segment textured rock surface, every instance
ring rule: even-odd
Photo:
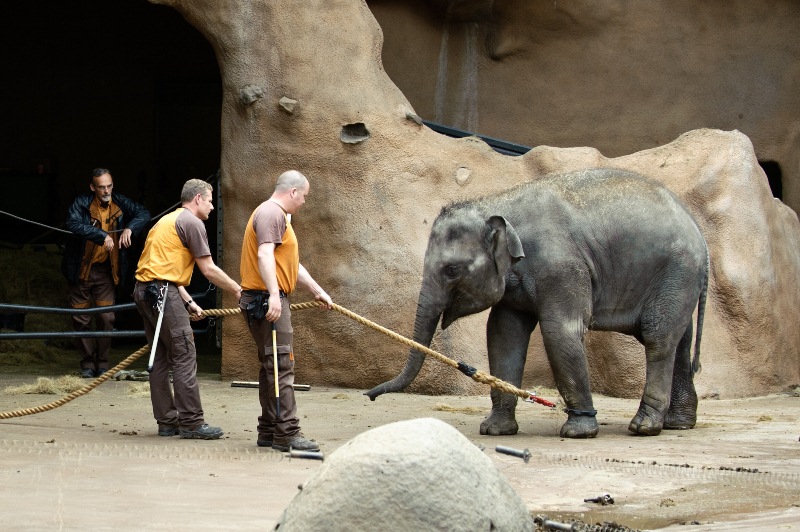
[[[223,78],[222,143],[222,201],[224,205],[224,268],[237,276],[242,230],[253,208],[270,195],[276,175],[288,168],[297,168],[311,179],[311,195],[294,222],[301,246],[301,260],[338,304],[410,337],[429,226],[444,203],[483,195],[550,173],[600,165],[632,169],[665,183],[689,204],[708,240],[712,256],[712,279],[701,358],[704,368],[697,381],[700,394],[717,393],[726,397],[763,394],[800,381],[800,331],[796,310],[800,304],[800,230],[795,213],[772,198],[749,139],[739,131],[695,130],[664,146],[609,160],[593,148],[556,148],[541,146],[518,158],[499,155],[478,139],[447,139],[407,118],[417,113],[383,71],[380,59],[382,32],[365,3],[340,0],[312,1],[286,0],[221,3],[210,0],[162,0],[173,6],[208,38],[217,53]],[[295,347],[298,363],[298,382],[366,389],[395,375],[405,362],[405,347],[338,314],[313,309],[295,314]],[[637,344],[610,335],[591,335],[589,342],[594,391],[629,397],[639,395],[643,376],[643,356]],[[435,336],[433,348],[486,371],[485,313],[461,320]],[[254,345],[240,318],[225,318],[223,346],[223,379],[256,377]],[[410,390],[429,393],[486,393],[485,389],[446,366],[428,361]],[[532,342],[524,385],[551,384],[552,380],[538,340]],[[370,138],[354,144],[342,142],[343,127],[362,123]],[[280,102],[295,100],[290,114]],[[236,303],[226,296],[222,306],[233,307]],[[311,297],[297,292],[295,303]]]
[[[709,2],[620,2],[521,0],[367,0],[385,34],[384,64],[388,73],[423,118],[529,146],[593,146],[608,156],[619,156],[665,144],[687,131],[707,127],[743,131],[753,142],[758,159],[778,163],[782,172],[784,201],[800,213],[800,41],[794,37],[800,22],[800,3],[784,0]]]
[[[533,521],[525,505],[491,461],[480,449],[450,425],[433,418],[420,418],[385,425],[360,434],[329,455],[322,466],[302,486],[301,490],[287,507],[276,530],[287,532],[317,530],[343,531],[362,530],[435,530],[466,531],[491,530],[515,531],[534,530]]]

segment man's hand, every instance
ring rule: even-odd
[[[268,310],[266,314],[266,319],[271,322],[276,322],[280,318],[282,310],[282,301],[279,294],[274,295],[270,295],[269,300],[269,306]]]
[[[129,228],[125,228],[122,232],[119,239],[119,245],[120,249],[130,247],[132,242],[131,241],[132,232]]]
[[[330,296],[323,290],[315,294],[315,300],[323,302],[325,304],[322,308],[328,309],[328,310],[332,309],[332,300]]]
[[[198,321],[203,319],[203,310],[196,302],[192,301],[187,308],[189,315],[191,321]]]
[[[114,245],[113,240],[111,236],[107,234],[105,238],[102,246],[106,251],[110,251],[112,250]]]

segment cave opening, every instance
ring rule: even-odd
[[[759,161],[759,164],[766,175],[771,190],[774,197],[782,200],[782,171],[780,165],[776,161],[768,160]]]
[[[151,4],[143,0],[114,2],[99,0],[64,1],[49,0],[33,2],[9,2],[0,7],[0,64],[3,70],[3,82],[0,86],[0,182],[6,192],[0,196],[0,210],[58,228],[76,194],[87,191],[92,168],[110,168],[116,190],[146,206],[154,215],[171,206],[179,197],[181,184],[190,178],[206,179],[220,167],[221,78],[213,49],[203,36],[170,7]],[[55,241],[58,234],[45,232],[42,228],[4,216],[1,241],[21,245],[34,240],[38,243]],[[20,201],[34,193],[36,201]]]

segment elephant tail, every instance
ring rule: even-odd
[[[703,283],[698,302],[698,309],[696,333],[694,356],[692,363],[692,373],[697,374],[701,371],[700,354],[700,345],[701,341],[707,295],[710,271],[710,254],[707,247],[706,251],[707,255],[705,273]]]

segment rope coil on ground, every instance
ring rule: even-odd
[[[365,318],[335,303],[331,307],[338,312],[366,326],[376,330],[431,357],[435,358],[441,362],[461,371],[476,381],[527,400],[534,398],[532,393],[521,389],[511,384],[486,373],[470,368],[469,373],[462,370],[461,366],[465,365]],[[89,392],[128,366],[142,355],[150,351],[149,344],[137,350],[117,365],[104,373],[85,386],[72,392],[58,400],[41,406],[0,413],[0,419],[7,419],[40,413],[59,407]],[[236,307],[226,309],[208,309],[203,311],[203,317],[216,317],[238,315],[242,312]],[[322,302],[313,301],[294,304],[290,306],[292,311],[308,309],[323,306]],[[553,403],[543,402],[549,406]]]
[[[0,419],[7,419],[40,413],[59,407],[87,393],[129,365],[143,354],[148,353],[150,349],[150,345],[145,345],[122,361],[115,367],[110,369],[85,386],[72,392],[56,401],[43,405],[35,407],[6,412],[0,412]]]

